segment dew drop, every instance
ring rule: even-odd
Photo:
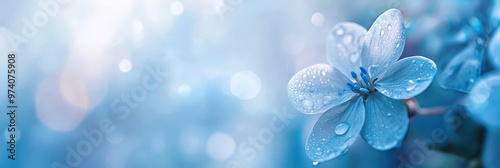
[[[323,155],[323,152],[320,150],[315,153],[317,155]]]
[[[380,33],[381,37],[382,36],[385,34],[385,30],[383,28]]]
[[[351,126],[347,123],[343,122],[344,123],[341,123],[337,125],[336,124],[335,130],[334,130],[337,135],[343,135],[347,132],[350,127]]]
[[[315,161],[311,163],[315,166],[318,165],[318,162]]]
[[[324,76],[326,76],[326,72],[325,71],[321,71],[321,75]]]
[[[415,89],[416,85],[414,81],[413,80],[409,80],[408,82],[409,84],[406,89],[406,91],[411,91]]]
[[[339,153],[343,154],[347,153],[348,149],[349,148],[346,148]]]
[[[391,117],[389,116],[393,115],[391,113],[387,113],[387,116]]]
[[[301,93],[300,96],[299,94],[297,98],[300,100],[303,100],[304,98],[304,97]]]
[[[325,105],[329,103],[333,100],[331,96],[324,96],[323,99],[323,104],[325,104]]]
[[[344,36],[343,39],[342,38],[344,44],[350,44],[352,41],[353,37],[352,36],[347,34],[347,35]]]
[[[390,30],[392,29],[392,25],[389,24],[387,29]]]
[[[307,77],[307,74],[303,74],[302,77],[305,78]]]
[[[396,48],[399,48],[400,47],[400,43],[397,43],[396,46]]]
[[[312,109],[312,102],[309,100],[303,100],[303,106],[307,109]]]
[[[339,36],[344,34],[344,30],[342,28],[338,28],[340,29],[336,30],[336,34],[339,35]]]
[[[352,54],[350,58],[350,60],[352,63],[356,63],[359,59],[360,55],[356,52]]]

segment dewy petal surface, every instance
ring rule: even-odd
[[[330,64],[341,72],[346,76],[349,76],[351,71],[357,70],[361,65],[361,48],[363,44],[367,30],[363,27],[355,23],[345,22],[340,22],[333,27],[328,36],[327,41],[327,57]]]
[[[306,153],[311,161],[322,162],[332,159],[346,152],[348,147],[352,145],[358,136],[363,126],[365,118],[365,109],[362,98],[356,98],[342,104],[324,113],[315,124],[306,144]]]
[[[500,129],[500,81],[500,72],[495,72],[493,73],[489,73],[481,77],[478,83],[473,87],[466,100],[467,100],[466,106],[471,114],[472,118],[479,122],[488,127]]]
[[[459,91],[468,93],[472,87],[477,81],[480,75],[481,69],[481,63],[483,58],[484,52],[484,47],[480,45],[469,45],[454,57],[446,66],[440,75],[439,75],[437,80],[441,87],[448,89],[458,90]]]
[[[377,92],[370,95],[367,99],[365,103],[366,113],[366,119],[361,134],[365,141],[369,144],[374,148],[378,150],[386,150],[391,149],[397,146],[404,138],[408,129],[409,120],[405,105],[403,103],[401,100],[395,100],[387,97]]]
[[[306,114],[312,114],[321,113],[333,107],[346,101],[356,94],[347,88],[346,83],[351,81],[339,71],[326,64],[318,64],[306,68],[300,71],[292,77],[288,84],[288,94],[292,103],[296,109]]]
[[[496,129],[488,129],[487,134],[485,140],[485,145],[484,145],[481,159],[484,167],[489,168],[494,168],[499,166],[500,164],[500,159],[497,158],[500,156],[500,130]]]
[[[381,93],[391,98],[396,99],[407,99],[415,96],[423,92],[432,82],[434,77],[437,70],[435,63],[431,60],[427,58],[420,56],[412,56],[400,60],[396,62],[396,64],[389,69],[376,81],[375,88]]]
[[[376,77],[398,60],[402,53],[405,45],[405,31],[404,22],[401,14],[398,10],[394,9],[390,9],[380,15],[375,21],[371,27],[368,31],[362,49],[362,56],[361,54],[362,65],[367,68],[368,68],[372,77]]]
[[[500,33],[498,30],[493,36],[490,42],[490,44],[488,48],[488,58],[490,62],[494,65],[497,70],[500,70]],[[497,1],[499,11],[495,12],[498,13],[500,15],[500,0],[498,3]],[[499,20],[500,18],[499,16]]]

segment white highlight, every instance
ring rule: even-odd
[[[177,16],[182,14],[184,10],[184,8],[183,4],[177,1],[176,1],[172,3],[170,7],[171,13],[173,15]]]
[[[121,60],[119,64],[119,68],[122,72],[126,73],[130,71],[132,68],[132,64],[129,59],[125,59]]]
[[[231,80],[230,89],[232,94],[240,99],[245,100],[247,100],[252,99],[256,97],[260,91],[261,87],[261,79],[254,73],[250,71],[241,71],[233,76]]]
[[[209,155],[211,157],[216,160],[220,160],[220,161],[224,160],[228,158],[234,153],[236,144],[235,143],[234,139],[229,135],[224,133],[217,132],[217,133],[212,134],[208,140],[206,148]]]
[[[177,89],[177,94],[178,92],[179,96],[185,97],[189,97],[191,93],[191,87],[188,85],[182,85]]]
[[[132,24],[132,31],[134,35],[138,35],[143,32],[143,24],[142,22],[138,20],[134,20],[134,22]]]
[[[317,12],[313,14],[311,18],[311,23],[315,26],[321,26],[324,22],[324,17],[321,13]]]

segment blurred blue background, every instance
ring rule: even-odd
[[[17,139],[16,161],[7,160],[6,143],[1,143],[0,167],[106,167],[113,168],[146,167],[451,167],[463,167],[469,163],[455,155],[429,151],[418,144],[432,137],[432,130],[444,128],[443,116],[419,117],[412,120],[406,140],[401,147],[387,151],[376,151],[359,138],[346,154],[330,161],[313,166],[305,154],[304,143],[319,115],[304,115],[293,108],[287,96],[287,82],[297,71],[314,64],[326,63],[326,38],[330,29],[339,21],[352,21],[368,28],[380,13],[390,8],[400,9],[407,24],[407,41],[403,56],[421,55],[431,58],[441,67],[466,44],[470,33],[464,32],[452,33],[461,22],[490,9],[486,1],[450,0],[435,1],[431,0],[375,0],[365,1],[317,0],[311,1],[289,0],[262,1],[248,0],[91,0],[87,1],[65,0],[37,0],[13,1],[1,0],[0,5],[0,56],[15,50],[18,56],[17,115]],[[447,106],[459,101],[464,95],[458,92],[442,90],[435,81],[429,89],[417,98],[422,107]],[[0,120],[4,142],[9,140],[7,129],[8,116],[2,113]],[[3,55],[0,67],[5,70],[7,58]],[[0,96],[7,95],[7,89],[0,89]],[[5,108],[7,102],[2,97],[1,108]],[[0,83],[6,83],[6,75],[2,75]]]

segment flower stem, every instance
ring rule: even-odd
[[[403,100],[408,112],[408,116],[410,120],[417,116],[418,115],[428,116],[433,115],[442,115],[446,113],[448,109],[448,107],[440,107],[424,108],[420,108],[418,104],[418,102],[415,98],[411,98],[409,99]]]
[[[448,107],[434,107],[432,108],[422,108],[417,110],[417,114],[422,115],[442,115],[446,113],[448,109]]]

